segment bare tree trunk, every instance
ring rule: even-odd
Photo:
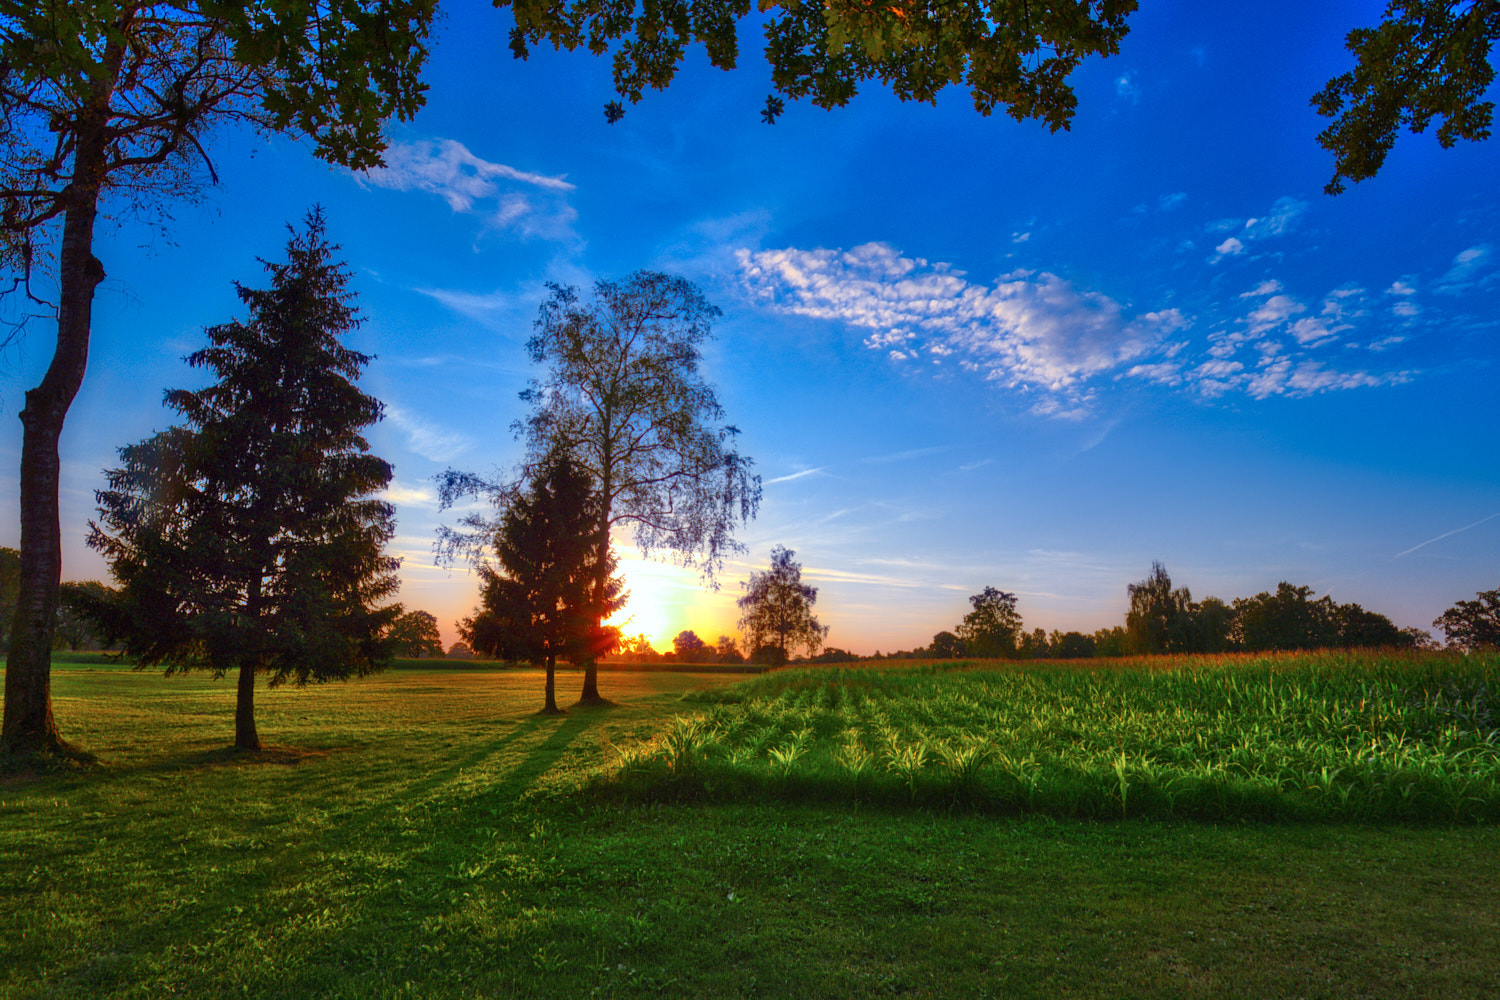
[[[608,591],[609,568],[609,521],[605,515],[596,542],[596,564],[594,585],[597,603],[602,604],[604,594]],[[589,705],[595,706],[611,704],[598,692],[598,679],[597,664],[594,658],[590,657],[583,664],[585,674],[583,688],[579,701],[579,705]],[[606,490],[611,486],[607,477],[604,484]],[[597,625],[602,624],[602,620],[594,622]]]
[[[555,668],[556,660],[555,656],[549,655],[546,662],[545,704],[542,713],[551,715],[566,714],[556,705],[555,690]]]
[[[24,428],[20,476],[21,560],[18,594],[6,674],[3,728],[0,732],[0,749],[13,754],[34,753],[75,755],[79,752],[61,737],[53,717],[50,687],[50,658],[58,604],[62,562],[59,505],[60,458],[59,441],[67,413],[81,385],[87,365],[92,303],[95,289],[105,276],[103,266],[91,253],[100,182],[104,171],[103,122],[91,130],[79,130],[73,180],[68,189],[59,262],[59,290],[57,341],[54,357],[41,384],[26,393],[26,404],[20,416]]]
[[[235,723],[236,734],[234,746],[238,749],[257,752],[263,748],[258,736],[254,715],[254,704],[256,661],[254,657],[247,657],[241,664],[238,678]]]

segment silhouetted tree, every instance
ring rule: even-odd
[[[207,329],[210,345],[185,359],[192,367],[212,370],[218,381],[199,391],[170,390],[164,399],[186,422],[119,450],[123,466],[106,472],[108,489],[96,493],[101,523],[92,523],[89,544],[107,557],[120,588],[125,651],[141,666],[164,664],[169,675],[203,667],[218,677],[238,671],[235,746],[259,749],[253,707],[256,674],[266,674],[271,684],[343,678],[381,668],[389,662],[392,644],[386,635],[401,606],[375,607],[396,590],[398,561],[383,552],[394,531],[394,510],[375,496],[390,484],[391,466],[369,452],[362,430],[381,418],[382,405],[354,385],[369,358],[340,342],[361,324],[346,270],[326,240],[322,215],[314,210],[304,232],[292,234],[284,263],[264,263],[272,284],[267,290],[236,286],[249,317]]]
[[[935,634],[929,647],[933,656],[939,658],[958,658],[964,655],[964,644],[953,632],[943,631]]]
[[[744,613],[737,624],[751,648],[762,654],[770,650],[772,666],[785,665],[793,649],[801,647],[814,656],[821,647],[829,629],[818,622],[812,611],[818,593],[817,588],[801,582],[801,565],[792,560],[795,552],[779,545],[771,551],[771,567],[767,571],[753,572],[737,602]]]
[[[744,550],[731,535],[737,521],[746,524],[759,507],[761,478],[751,473],[752,461],[733,449],[737,428],[721,424],[723,413],[714,390],[699,373],[700,345],[711,336],[713,320],[720,314],[690,281],[642,270],[622,282],[596,281],[592,302],[581,301],[575,288],[553,285],[527,346],[532,360],[549,368],[521,394],[533,411],[516,429],[527,440],[529,469],[554,452],[568,453],[586,473],[595,494],[595,523],[589,534],[597,551],[596,575],[611,562],[612,529],[628,526],[639,549],[647,556],[664,549],[686,565],[697,565],[710,583],[728,553]],[[439,479],[444,507],[466,496],[488,496],[502,511],[514,494],[514,488],[451,470]],[[472,553],[490,524],[481,513],[461,520],[461,530],[442,529],[439,546],[446,558]],[[582,703],[600,703],[595,665],[586,661]],[[608,576],[597,575],[595,585],[602,601]]]
[[[436,617],[426,611],[414,610],[402,614],[393,621],[388,637],[392,640],[394,655],[404,657],[442,657],[444,652]]]
[[[1096,655],[1096,646],[1094,638],[1075,631],[1060,634],[1055,631],[1050,638],[1053,658],[1064,659],[1090,658]]]
[[[1097,630],[1092,636],[1095,646],[1095,655],[1099,657],[1119,657],[1127,655],[1127,634],[1123,625]]]
[[[707,663],[712,657],[714,652],[693,630],[683,630],[673,639],[673,648],[679,662],[690,663]]]
[[[1126,620],[1127,652],[1137,655],[1186,651],[1192,644],[1191,596],[1186,588],[1173,590],[1171,579],[1161,562],[1153,562],[1150,575],[1144,580],[1127,586],[1130,605]]]
[[[1336,617],[1336,607],[1328,596],[1315,600],[1311,599],[1312,589],[1305,586],[1294,586],[1284,581],[1279,584],[1275,594],[1264,592],[1251,598],[1239,598],[1234,601],[1234,622],[1237,644],[1248,651],[1311,649],[1340,645],[1340,634]]]
[[[732,636],[720,635],[716,643],[715,654],[717,662],[724,664],[736,664],[743,663],[745,658],[739,649],[736,641]]]
[[[118,593],[100,581],[76,581],[62,583],[57,620],[54,635],[56,648],[65,646],[72,651],[103,648],[110,637],[107,624],[108,617],[100,614],[99,609],[108,607],[118,601]]]
[[[1384,615],[1363,609],[1359,604],[1336,605],[1334,612],[1334,623],[1339,633],[1339,645],[1349,648],[1378,647],[1412,648],[1413,640]]]
[[[1190,605],[1190,628],[1191,642],[1187,651],[1214,653],[1225,652],[1233,647],[1234,612],[1232,608],[1216,597],[1210,597]]]
[[[543,465],[533,483],[508,506],[492,542],[499,568],[481,565],[481,603],[474,616],[460,624],[460,632],[476,652],[493,657],[527,661],[546,668],[544,713],[560,714],[555,697],[555,665],[559,658],[588,663],[610,652],[619,643],[619,630],[600,623],[623,604],[621,580],[614,575],[612,557],[605,551],[604,589],[597,589],[600,553],[593,543],[597,499],[587,475],[566,453],[558,452]]]
[[[0,10],[0,266],[10,271],[31,302],[56,319],[56,342],[45,376],[25,397],[20,471],[21,569],[6,677],[1,750],[70,753],[54,722],[50,690],[50,659],[61,575],[61,540],[58,501],[61,467],[58,446],[65,419],[84,377],[89,347],[92,301],[106,270],[94,254],[94,232],[101,208],[166,220],[164,204],[197,190],[198,163],[217,181],[203,143],[214,131],[235,122],[310,139],[318,157],[350,168],[379,164],[383,124],[392,116],[409,119],[423,101],[418,79],[434,0],[323,0],[315,5],[264,0],[236,3],[83,0],[6,2]],[[56,300],[45,303],[32,292],[32,278],[39,270],[56,278]]]
[[[1045,629],[1038,628],[1029,633],[1022,633],[1018,646],[1018,656],[1023,659],[1044,659],[1052,657],[1052,651]]]
[[[969,598],[973,609],[954,630],[965,647],[966,655],[990,658],[1008,657],[1013,659],[1017,654],[1017,639],[1022,629],[1022,618],[1016,609],[1017,597],[1014,593],[1002,592],[988,585],[982,592]]]
[[[1500,647],[1500,589],[1478,593],[1475,600],[1467,601],[1461,600],[1433,621],[1433,625],[1442,630],[1449,644],[1471,650],[1487,647]]]

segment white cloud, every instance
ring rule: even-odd
[[[421,191],[440,196],[453,212],[479,216],[496,228],[515,228],[524,234],[555,238],[571,237],[569,226],[576,214],[565,198],[576,187],[563,177],[528,172],[480,158],[458,141],[446,139],[393,144],[385,153],[386,166],[356,173],[359,183],[400,191]]]
[[[1455,295],[1463,293],[1475,284],[1479,273],[1487,266],[1492,255],[1492,248],[1487,245],[1478,245],[1462,251],[1455,256],[1449,270],[1442,278],[1436,290],[1441,293]]]
[[[469,448],[474,442],[468,435],[440,427],[393,405],[386,404],[385,416],[392,424],[406,435],[409,449],[430,461],[442,463],[450,461]]]
[[[1132,104],[1138,104],[1141,96],[1141,89],[1133,73],[1127,72],[1118,77],[1115,84],[1117,97]]]
[[[1306,308],[1303,304],[1284,294],[1277,294],[1268,298],[1245,318],[1251,335],[1257,335],[1277,327],[1293,315],[1303,312]]]
[[[1158,200],[1158,207],[1160,211],[1165,212],[1173,211],[1182,206],[1189,196],[1184,192],[1175,192],[1161,195]]]
[[[1225,257],[1240,255],[1244,250],[1244,243],[1236,237],[1229,237],[1215,247],[1215,255],[1210,259],[1210,263],[1216,263]]]
[[[954,355],[963,367],[1006,386],[1033,388],[1077,398],[1087,378],[1152,353],[1172,333],[1189,327],[1191,321],[1174,308],[1129,316],[1116,301],[1102,294],[1078,289],[1061,277],[1047,272],[1019,271],[1004,275],[991,285],[976,284],[946,264],[905,257],[889,245],[872,242],[846,252],[838,249],[739,251],[742,278],[752,297],[778,311],[844,323],[871,331],[865,345],[904,359],[935,348]]]
[[[1279,281],[1274,279],[1264,280],[1252,290],[1242,293],[1238,297],[1242,299],[1272,295],[1283,290],[1283,287]]]
[[[1012,234],[1012,242],[1017,244],[1029,241],[1031,237],[1032,233],[1028,231],[1026,232],[1017,232]]]
[[[805,469],[789,474],[777,477],[764,481],[764,485],[768,485],[794,481],[808,477],[819,476],[827,476],[824,470],[825,466]]]

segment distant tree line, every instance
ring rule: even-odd
[[[1313,588],[1281,581],[1276,590],[1227,602],[1212,596],[1195,602],[1187,588],[1175,588],[1166,568],[1157,561],[1145,579],[1126,586],[1130,604],[1124,624],[1097,630],[1092,633],[1024,630],[1015,595],[988,587],[970,598],[973,609],[952,631],[937,632],[928,648],[890,653],[890,658],[954,658],[967,656],[1024,659],[1068,659],[1180,653],[1252,652],[1330,648],[1386,647],[1400,649],[1433,649],[1438,645],[1423,628],[1399,628],[1386,616],[1352,603],[1339,605],[1329,594],[1314,598]],[[1481,592],[1474,601],[1461,601],[1434,621],[1452,647],[1469,649],[1500,645],[1500,592]]]

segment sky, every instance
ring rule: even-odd
[[[1308,98],[1350,63],[1343,35],[1376,15],[1368,2],[1207,4],[1163,0],[1141,7],[1118,56],[1086,63],[1071,77],[1079,107],[1070,131],[976,114],[965,91],[949,88],[934,105],[901,103],[872,82],[849,106],[831,112],[792,102],[774,127],[759,120],[770,82],[753,24],[742,31],[740,69],[723,73],[695,51],[674,82],[608,125],[609,64],[586,55],[539,51],[517,63],[506,46],[510,15],[473,3],[447,5],[431,57],[427,105],[413,122],[393,125],[386,168],[361,175],[319,163],[304,143],[225,130],[208,145],[220,178],[155,228],[124,211],[102,225],[96,253],[110,275],[97,294],[90,369],[63,436],[64,579],[108,579],[107,565],[82,542],[115,451],[171,424],[162,392],[203,383],[181,358],[204,344],[204,328],[243,315],[232,282],[265,283],[258,260],[281,257],[288,229],[318,203],[348,263],[366,322],[351,344],[375,356],[360,384],[387,406],[371,445],[393,465],[404,604],[436,614],[448,643],[478,595],[472,572],[434,564],[434,531],[463,512],[439,510],[433,477],[447,468],[503,475],[522,454],[511,430],[531,368],[524,347],[549,281],[581,287],[648,268],[688,276],[722,312],[702,365],[765,486],[759,515],[735,534],[744,547],[709,587],[693,569],[643,560],[618,536],[631,601],[621,625],[667,649],[678,630],[734,635],[741,585],[778,544],[795,550],[832,645],[862,653],[919,647],[958,622],[985,585],[1016,593],[1026,628],[1088,631],[1123,623],[1127,588],[1159,561],[1195,597],[1248,597],[1287,580],[1422,628],[1455,602],[1500,585],[1500,394],[1495,388],[1500,347],[1500,142],[1441,149],[1432,135],[1402,137],[1380,175],[1332,198],[1321,191],[1333,172]],[[37,322],[0,360],[0,545],[17,545],[18,410],[50,360],[51,330]]]

